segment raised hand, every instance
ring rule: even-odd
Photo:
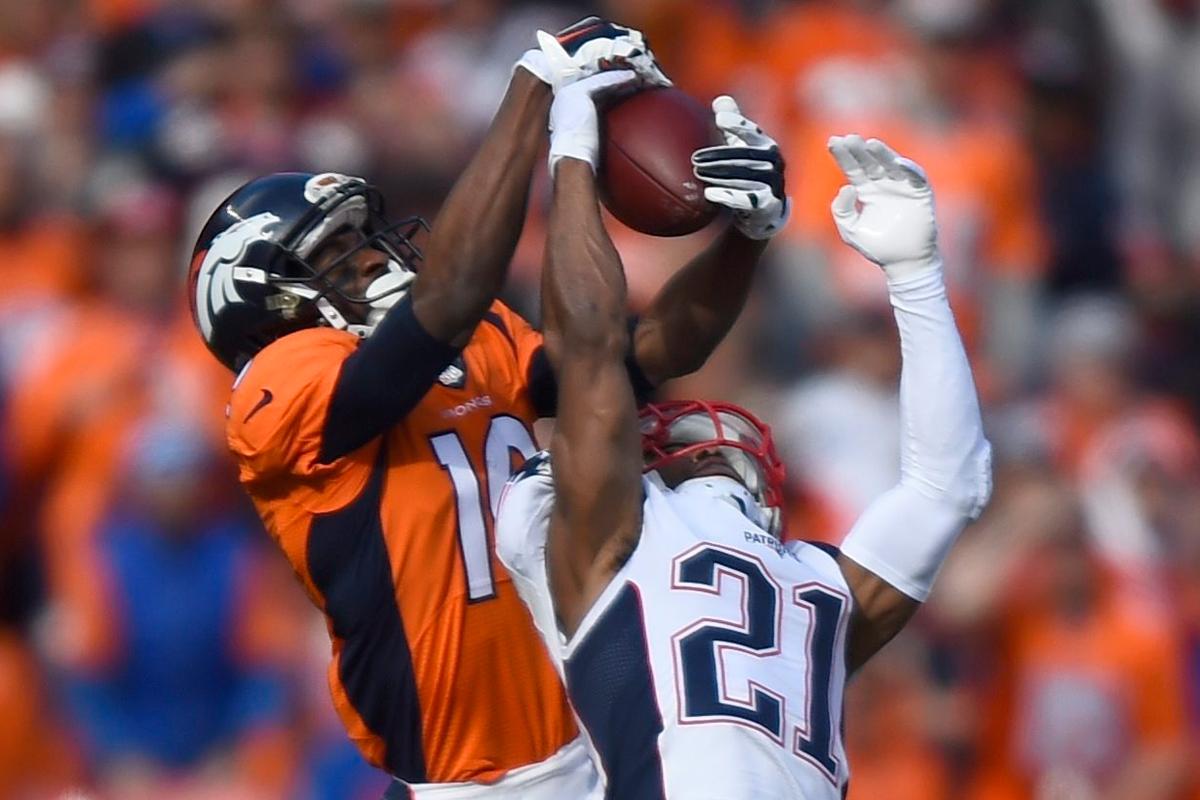
[[[852,135],[831,137],[827,146],[850,184],[842,186],[831,205],[833,218],[842,240],[873,262],[881,266],[890,279],[900,279],[932,269],[941,269],[932,189],[924,170],[914,162],[901,156],[881,141]]]
[[[638,74],[631,70],[614,70],[596,74],[571,84],[556,93],[549,114],[550,137],[549,158],[550,175],[554,175],[556,164],[563,158],[573,158],[587,162],[595,173],[599,157],[599,117],[596,105],[597,99],[625,90],[636,88],[640,82]]]
[[[516,65],[530,71],[557,92],[563,87],[602,71],[622,69],[633,70],[646,85],[670,86],[671,82],[662,71],[641,32],[591,15],[554,34],[543,31],[537,31],[538,47],[527,52]]]
[[[697,150],[692,156],[693,171],[697,178],[706,183],[705,198],[711,202],[730,208],[734,214],[734,225],[747,237],[753,239],[768,239],[785,225],[791,211],[785,189],[785,164],[776,142],[757,125],[742,114],[735,100],[728,96],[719,96],[712,103],[716,124],[727,144]]]

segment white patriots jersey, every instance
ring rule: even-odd
[[[846,634],[852,607],[850,590],[830,551],[805,543],[782,544],[753,523],[722,495],[717,480],[694,479],[671,491],[653,472],[644,478],[644,519],[639,545],[594,604],[569,642],[558,632],[546,575],[545,552],[553,493],[548,457],[539,453],[508,483],[497,514],[497,547],[560,672],[606,784],[606,798],[625,800],[676,798],[691,800],[838,800],[845,795],[849,774],[842,737]]]

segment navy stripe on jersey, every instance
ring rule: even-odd
[[[608,780],[605,798],[612,800],[666,800],[658,738],[664,727],[654,691],[640,595],[634,584],[627,584],[587,633],[585,639],[564,665],[569,696],[599,755]]]
[[[496,312],[488,310],[483,316],[483,320],[496,328],[508,341],[515,353],[517,347],[516,341],[501,318]]]
[[[395,594],[382,525],[380,508],[387,463],[387,445],[381,442],[378,458],[367,485],[356,499],[338,511],[315,516],[309,533],[307,557],[310,576],[325,600],[325,608],[335,636],[344,642],[339,661],[339,677],[350,701],[371,732],[385,741],[385,768],[395,776],[414,783],[426,781],[419,701],[411,656]]]

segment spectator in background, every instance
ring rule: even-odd
[[[1200,406],[1200,290],[1197,169],[1200,160],[1197,0],[604,0],[602,12],[645,29],[676,84],[702,101],[729,91],[768,129],[792,131],[783,145],[795,180],[790,252],[770,266],[742,324],[683,392],[731,399],[795,422],[780,429],[798,496],[791,523],[801,536],[836,536],[898,439],[876,407],[895,389],[889,368],[871,356],[889,331],[870,325],[878,297],[861,292],[828,223],[827,129],[857,124],[916,153],[938,182],[956,310],[975,335],[973,354],[996,378],[984,403],[1001,461],[993,509],[957,551],[922,621],[851,688],[848,742],[861,769],[851,793],[862,800],[965,798],[958,777],[1025,781],[1040,765],[988,750],[1017,740],[974,733],[980,683],[1003,655],[1004,674],[985,686],[1042,684],[1039,652],[1014,631],[1100,633],[1127,623],[1100,602],[1072,629],[1048,590],[1026,600],[1051,604],[1017,613],[1028,564],[1081,505],[1089,556],[1079,573],[1102,576],[1100,598],[1126,596],[1154,608],[1150,628],[1183,617],[1192,742],[1200,742],[1200,494],[1194,425]],[[113,554],[94,545],[113,518],[122,454],[145,422],[167,412],[218,424],[229,380],[175,323],[179,249],[176,202],[208,211],[253,173],[276,167],[377,175],[391,205],[433,213],[459,170],[511,62],[511,33],[545,14],[548,31],[585,13],[580,3],[387,0],[87,0],[81,3],[8,1],[0,14],[0,377],[10,393],[0,426],[0,462],[10,466],[0,545],[18,547],[0,583],[0,797],[95,788],[78,779],[72,746],[52,718],[33,641],[68,671],[92,675],[126,657],[119,626],[110,653],[103,644],[111,601],[94,579]],[[312,674],[292,706],[297,798],[369,797],[379,783],[346,741],[327,701],[325,632],[285,569],[254,572],[282,620],[247,620],[260,662],[312,657]],[[613,226],[634,298],[653,296],[676,264],[704,246],[706,233],[664,241]],[[545,180],[539,177],[512,279],[532,288],[541,265]],[[1007,715],[991,708],[992,730],[1022,731],[1021,712],[1045,731],[1073,728],[1074,706],[1021,702]],[[1105,648],[1081,644],[1063,685],[1090,666],[1125,687],[1144,665],[1117,664]],[[929,721],[939,727],[943,767],[930,764]],[[1078,292],[1124,291],[1121,303],[1079,301]],[[205,790],[183,779],[158,793],[176,798]],[[1152,797],[1162,773],[1150,769],[1133,797]],[[1069,569],[1066,543],[1044,558]],[[232,779],[208,787],[225,800],[235,790]],[[239,759],[199,761],[219,774]],[[1170,649],[1134,638],[1151,653]]]
[[[1194,77],[1200,67],[1200,5],[1194,0],[1092,0],[1100,19],[1113,74],[1109,121],[1113,135],[1113,153],[1122,192],[1122,236],[1134,286],[1169,283],[1178,272],[1171,263],[1181,257],[1194,268],[1200,252],[1200,95]]]
[[[16,385],[37,362],[43,340],[61,319],[64,304],[74,299],[82,288],[83,273],[80,267],[84,250],[80,223],[68,214],[49,211],[42,193],[34,157],[46,128],[50,89],[33,64],[15,60],[0,67],[0,284],[4,287],[0,295],[0,379]]]
[[[707,0],[701,14],[690,0],[606,0],[604,4],[606,18],[623,20],[645,32],[661,62],[668,67],[675,85],[704,102],[723,93],[736,96],[745,108],[753,108],[764,129],[774,130],[782,127],[773,114],[771,100],[759,75],[762,52],[760,48],[762,32],[755,29],[765,3],[745,0]]]
[[[970,623],[976,630],[992,624],[995,672],[982,687],[985,715],[972,800],[1021,800],[1025,798],[1098,797],[1162,800],[1178,797],[1189,781],[1180,644],[1173,620],[1124,591],[1095,554],[1083,529],[1083,518],[1069,509],[1072,499],[1068,492],[1058,501],[1066,506],[1059,525],[1045,530],[1046,537],[1030,546],[1001,580],[1010,587],[994,598],[999,602]]]
[[[24,556],[29,542],[16,527],[12,511],[13,494],[6,459],[0,451],[0,796],[11,798],[28,793],[49,793],[51,789],[64,787],[71,772],[71,758],[65,753],[55,753],[59,735],[51,730],[43,701],[41,676],[23,635],[23,626],[31,598],[24,595],[30,581],[29,573],[31,565]],[[0,384],[0,409],[5,407],[4,385]],[[0,441],[6,440],[4,428],[0,424]]]
[[[1197,491],[1200,444],[1195,427],[1177,401],[1145,390],[1134,367],[1140,349],[1141,329],[1130,307],[1115,297],[1077,297],[1065,303],[1054,318],[1047,348],[1049,387],[1046,396],[1010,407],[998,420],[1007,434],[997,437],[1011,448],[1047,460],[1080,494],[1089,536],[1097,554],[1127,581],[1124,588],[1162,597],[1162,569],[1173,522],[1168,515],[1155,511],[1155,477],[1177,481],[1189,491]]]
[[[219,442],[221,416],[228,379],[192,335],[187,314],[177,291],[175,203],[173,193],[159,185],[127,180],[96,186],[97,212],[89,270],[93,288],[87,303],[76,304],[40,342],[45,352],[21,383],[15,385],[9,414],[14,470],[20,492],[38,503],[32,522],[41,536],[50,604],[63,624],[49,627],[52,636],[46,643],[56,659],[74,663],[107,659],[110,632],[92,576],[94,532],[112,500],[120,453],[128,435],[140,419],[164,411],[204,421],[213,440]]]
[[[1105,103],[1110,81],[1099,46],[1100,23],[1093,4],[1058,1],[1043,3],[1024,21],[1016,45],[1018,62],[1029,98],[1028,144],[1036,163],[1042,214],[1050,236],[1046,289],[1058,295],[1082,291],[1113,291],[1120,287],[1124,278],[1119,253],[1119,197],[1104,123]]]
[[[210,796],[282,797],[292,771],[290,761],[271,763],[289,757],[286,685],[279,670],[250,656],[244,627],[255,615],[249,609],[257,583],[255,529],[245,517],[212,510],[210,473],[214,454],[205,432],[177,419],[161,418],[144,421],[131,438],[121,472],[120,500],[105,516],[98,530],[96,571],[89,578],[106,586],[105,613],[116,629],[117,646],[108,662],[66,670],[67,702],[82,735],[89,763],[104,790],[123,798],[171,796],[193,782],[215,781]],[[232,758],[233,768],[206,778],[203,764]],[[184,769],[196,774],[195,779],[180,779]]]
[[[865,311],[847,315],[821,334],[828,363],[787,392],[775,413],[777,442],[788,469],[797,503],[790,507],[789,525],[795,538],[816,539],[838,544],[870,501],[894,485],[899,478],[900,417],[898,407],[899,351],[894,323],[889,313]]]
[[[824,152],[829,129],[867,130],[914,156],[937,186],[941,247],[956,315],[977,365],[983,395],[1015,393],[1030,379],[1040,318],[1040,279],[1044,266],[1043,233],[1037,211],[1033,165],[1010,123],[1015,103],[1006,71],[996,65],[978,37],[987,12],[981,0],[948,0],[937,5],[921,0],[901,0],[897,12],[916,35],[911,38],[877,21],[868,26],[873,35],[858,37],[858,28],[848,21],[841,24],[842,38],[812,30],[803,41],[813,41],[812,58],[792,57],[802,74],[777,66],[773,77],[777,84],[794,87],[788,98],[795,123],[785,152],[790,162],[802,165],[790,232],[794,265],[786,274],[794,284],[785,302],[803,309],[812,325],[834,324],[827,312],[882,304],[879,285],[864,283],[857,255],[843,247],[826,221],[828,197],[836,192],[839,179]],[[799,7],[810,15],[823,6],[830,14],[863,16],[855,4],[824,0]],[[794,41],[770,36],[792,27],[768,23],[768,52],[798,52]]]
[[[898,640],[881,653],[855,676],[846,693],[846,718],[851,721],[846,730],[847,757],[854,769],[848,800],[947,800],[956,796],[951,790],[951,769],[938,749],[931,722],[935,712],[922,639],[902,633]]]

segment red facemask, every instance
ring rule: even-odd
[[[645,406],[639,413],[645,471],[656,470],[670,463],[689,458],[701,452],[715,450],[723,454],[763,507],[782,512],[785,469],[775,450],[770,429],[748,411],[730,403],[695,401],[671,401]]]

